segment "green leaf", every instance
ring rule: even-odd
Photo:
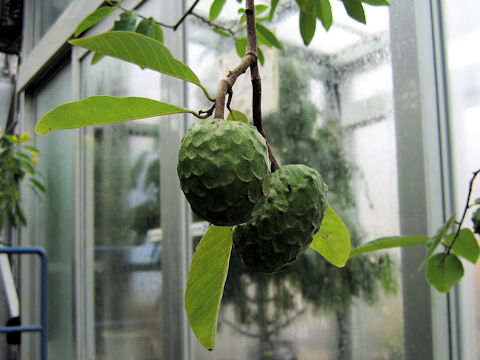
[[[454,254],[450,254],[445,257],[445,253],[439,253],[430,258],[426,267],[426,277],[428,282],[432,285],[440,292],[449,292],[453,285],[463,277],[464,271],[462,263]]]
[[[315,0],[315,6],[316,14],[317,18],[321,21],[324,28],[328,31],[333,23],[333,18],[331,6],[329,0]]]
[[[268,9],[268,5],[262,4],[257,4],[259,5],[255,5],[255,14],[256,16],[259,15]]]
[[[35,130],[38,134],[46,134],[53,130],[68,129],[76,128],[86,126],[104,124],[138,119],[171,114],[192,112],[191,110],[181,107],[146,98],[132,97],[93,96],[77,101],[63,104],[56,107],[44,115],[37,123]]]
[[[42,183],[41,183],[37,180],[33,178],[30,178],[30,180],[34,186],[40,190],[41,192],[45,193],[46,191],[46,189]]]
[[[114,25],[113,30],[116,31],[134,31],[135,29],[137,14],[135,11],[127,11],[120,14],[120,19],[114,22]]]
[[[2,236],[3,224],[3,215],[4,214],[0,213],[0,237]]]
[[[223,8],[226,2],[226,0],[214,0],[210,8],[209,15],[209,17],[210,21],[214,21],[219,15]]]
[[[311,41],[312,40],[315,33],[316,27],[316,18],[313,14],[300,11],[299,20],[300,30],[303,41],[306,47],[307,46],[308,46]]]
[[[20,222],[22,226],[27,226],[27,221],[24,215],[22,210],[18,204],[15,207],[15,214]]]
[[[474,204],[479,205],[480,205],[480,198],[476,198],[478,199],[475,199]]]
[[[467,228],[463,228],[459,233],[459,235],[453,244],[452,251],[456,254],[475,264],[480,256],[480,250],[477,239],[471,230]],[[446,238],[445,243],[448,247],[452,243],[455,233],[451,233]]]
[[[349,258],[351,246],[349,232],[342,220],[329,204],[326,211],[319,231],[314,235],[313,240],[310,246],[326,259],[334,265],[338,267],[343,267]]]
[[[270,6],[269,19],[272,20],[278,4],[279,0],[271,0]]]
[[[261,24],[257,23],[256,26],[258,34],[259,33],[271,44],[277,48],[279,49],[283,49],[282,45],[274,34],[267,28]]]
[[[438,229],[434,236],[429,239],[426,244],[427,252],[425,258],[419,268],[419,270],[426,264],[428,260],[445,237],[450,229],[454,223],[456,214],[454,212],[452,215],[443,226]]]
[[[35,147],[28,145],[23,145],[24,148],[31,151],[36,153],[39,154],[39,150]]]
[[[148,19],[144,19],[140,21],[135,30],[136,33],[142,34],[151,38],[155,38],[155,23],[152,17]]]
[[[429,240],[429,236],[415,235],[411,235],[409,236],[396,236],[379,238],[375,240],[366,243],[357,247],[353,248],[350,254],[350,259],[364,253],[387,249],[390,248],[412,246],[412,245],[425,244]]]
[[[143,68],[147,68],[193,83],[202,88],[206,96],[210,99],[206,90],[201,84],[200,81],[193,71],[184,63],[174,58],[169,49],[163,44],[144,35],[131,32],[119,31],[110,31],[91,37],[70,40],[70,44],[83,47],[96,52],[136,64]]]
[[[153,37],[156,40],[162,43],[163,43],[164,39],[163,30],[161,26],[156,23],[154,25],[155,33]]]
[[[85,19],[80,22],[75,31],[74,36],[77,37],[82,33],[90,28],[102,20],[107,16],[113,11],[117,9],[117,7],[104,6],[97,9],[86,17]]]
[[[363,3],[366,3],[370,5],[379,6],[389,6],[390,4],[391,3],[387,0],[362,0]]]
[[[222,227],[211,225],[207,232],[202,238],[194,253],[186,284],[185,299],[185,309],[192,329],[198,340],[206,349],[211,350],[215,347],[215,341],[217,329],[217,323],[220,304],[227,275],[232,245],[232,241],[233,231],[232,227]]]
[[[95,64],[105,57],[106,56],[100,53],[96,52],[95,52],[93,56],[92,55],[91,63],[89,64],[93,65]]]
[[[249,123],[249,120],[247,116],[243,113],[237,110],[233,110],[232,108],[232,112],[229,112],[229,113],[226,120],[232,120],[239,121],[247,123]],[[233,117],[232,115],[233,112]]]
[[[342,1],[347,12],[350,17],[360,22],[365,24],[366,22],[365,13],[362,4],[359,0],[342,0]]]
[[[257,49],[257,53],[258,59],[261,65],[264,65],[265,61],[264,53],[263,52],[259,46]]]
[[[240,58],[243,58],[245,55],[246,51],[246,47],[247,41],[246,37],[238,37],[235,44],[236,51]]]
[[[230,37],[231,35],[231,34],[227,32],[217,28],[212,28],[212,31],[222,36],[226,37]]]

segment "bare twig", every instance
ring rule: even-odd
[[[236,32],[231,29],[233,28],[228,28],[215,23],[202,16],[197,13],[193,12],[191,12],[191,15],[202,21],[204,23],[211,27],[215,28],[222,31],[227,32],[231,35],[233,39],[236,39]]]
[[[177,22],[173,27],[174,32],[186,18],[188,15],[192,14],[194,9],[199,2],[201,0],[196,0],[190,7],[187,11]]]
[[[446,248],[444,252],[444,255],[440,261],[442,263],[445,259],[450,253],[452,248],[460,233],[462,225],[465,219],[467,212],[469,208],[470,200],[473,188],[473,186],[476,176],[480,173],[480,169],[479,169],[474,172],[473,173],[469,183],[469,188],[466,203],[460,222],[458,223],[458,227],[456,232],[452,241]]]

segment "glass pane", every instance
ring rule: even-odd
[[[73,0],[35,0],[34,5],[34,43],[37,43],[41,38],[48,30],[53,23],[59,18],[62,13],[68,6]]]
[[[49,345],[49,353],[52,358],[74,358],[74,289],[73,278],[74,210],[74,156],[73,152],[74,134],[70,131],[57,131],[45,136],[35,136],[36,146],[39,150],[38,170],[45,175],[46,192],[40,199],[35,202],[35,240],[38,245],[45,248],[49,257],[48,317]],[[34,105],[37,122],[41,116],[54,107],[65,102],[71,101],[71,74],[70,67],[64,67],[34,95]]]
[[[467,0],[456,1],[444,0],[443,3],[445,16],[444,20],[446,39],[446,46],[450,108],[450,123],[454,182],[455,186],[454,193],[456,214],[461,214],[464,208],[468,191],[468,184],[473,171],[480,169],[480,141],[480,51],[477,45],[480,40],[480,25],[478,21],[480,14],[480,7],[472,2]],[[463,314],[461,318],[462,338],[466,359],[480,359],[480,310],[480,263],[474,266],[465,261],[466,275],[460,286],[462,296],[460,309]],[[480,197],[480,179],[478,176],[472,194],[471,202]],[[471,218],[474,208],[471,208],[466,217],[465,226],[472,226]]]
[[[94,271],[91,287],[93,294],[93,333],[88,335],[93,336],[95,359],[163,359],[162,284],[162,237],[160,209],[160,152],[158,118],[88,128],[85,137],[87,194],[91,194],[87,211],[91,223],[90,244],[93,251]],[[122,96],[142,96],[160,99],[160,79],[158,74],[112,58],[104,58],[94,66],[90,65],[92,53],[82,61],[82,97],[96,94]],[[145,13],[149,14],[154,10],[150,9]]]
[[[274,27],[288,50],[284,53],[268,48],[262,48],[265,56],[265,66],[261,67],[264,120],[267,137],[281,164],[304,163],[318,170],[329,187],[329,201],[346,222],[351,232],[353,246],[383,236],[399,234],[395,131],[392,100],[392,79],[389,48],[388,8],[365,6],[371,27],[361,26],[347,17],[340,2],[332,2],[337,21],[328,34],[319,29],[314,41],[307,49],[303,47],[298,26],[298,14],[283,10]],[[275,275],[262,275],[246,269],[234,250],[221,309],[216,349],[209,353],[196,342],[196,359],[349,359],[404,359],[402,308],[400,282],[400,253],[395,251],[355,258],[343,269],[335,268],[310,249],[292,267]],[[188,30],[189,63],[213,94],[219,80],[240,62],[231,41],[215,34],[203,24],[192,20]],[[232,107],[250,115],[250,80],[248,73],[234,85]],[[208,105],[197,90],[190,87],[191,108],[207,110]]]

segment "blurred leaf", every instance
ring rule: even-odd
[[[268,5],[262,4],[259,4],[255,5],[255,15],[257,16],[259,15],[268,9]]]
[[[114,22],[113,30],[116,31],[134,31],[135,29],[136,22],[137,18],[137,13],[134,11],[127,11],[125,12],[124,12],[119,15],[120,19]]]
[[[192,329],[198,340],[206,349],[211,350],[215,347],[215,341],[217,329],[217,322],[220,304],[227,275],[232,245],[232,237],[233,231],[232,227],[222,227],[211,225],[208,230],[202,238],[193,255],[192,261],[187,280],[185,295],[185,309]]]
[[[440,292],[449,292],[454,284],[462,278],[464,274],[463,266],[460,260],[453,254],[449,254],[444,259],[445,253],[439,253],[429,259],[426,268],[426,277],[428,282],[432,285]]]
[[[117,9],[117,7],[104,6],[97,9],[86,17],[85,19],[80,22],[75,31],[74,36],[77,37],[82,33],[90,28],[102,20],[107,16],[113,11]]]
[[[476,263],[480,254],[480,249],[477,240],[475,236],[471,230],[467,228],[462,228],[451,250],[456,254],[466,259],[474,264]],[[451,233],[446,238],[445,243],[448,247],[452,243],[455,233]]]
[[[37,180],[33,178],[30,178],[30,180],[34,185],[37,188],[42,192],[45,193],[46,191],[46,189],[42,183],[41,183]]]
[[[329,205],[326,211],[319,231],[314,235],[313,240],[310,246],[326,259],[334,265],[338,267],[343,267],[346,263],[350,255],[351,244],[349,232],[342,220],[337,214],[333,208]]]
[[[475,199],[474,204],[479,205],[480,205],[480,198],[476,198],[478,199]]]
[[[163,43],[164,39],[163,30],[161,26],[156,23],[154,25],[155,33],[153,37],[156,40],[162,43]]]
[[[234,118],[233,119],[232,114],[230,111],[229,113],[226,120],[232,120],[239,121],[247,123],[249,123],[249,120],[247,116],[243,113],[237,110],[232,110]]]
[[[73,45],[80,46],[96,52],[136,64],[143,68],[148,68],[195,84],[203,89],[208,98],[206,90],[201,84],[199,79],[191,69],[182,62],[174,58],[169,49],[163,44],[144,35],[131,32],[119,31],[110,31],[95,36],[71,40],[70,41]]]
[[[269,19],[272,20],[278,4],[279,0],[271,0],[270,6]]]
[[[246,37],[238,37],[235,44],[236,51],[240,58],[243,58],[245,55],[246,51],[246,47],[247,41]]]
[[[36,147],[35,147],[28,145],[23,145],[24,148],[31,151],[37,153],[38,155],[39,151]]]
[[[210,8],[209,15],[209,17],[210,21],[214,21],[219,15],[223,8],[226,2],[226,0],[214,0]]]
[[[101,54],[102,53],[95,52],[93,56],[92,55],[91,63],[89,64],[93,65],[97,63],[99,61],[104,58],[105,55]]]
[[[387,0],[362,0],[363,3],[365,3],[376,6],[389,6],[390,4],[391,3]]]
[[[231,34],[227,32],[217,28],[212,28],[212,31],[222,36],[226,37],[230,37],[231,35]]]
[[[257,49],[257,51],[258,59],[261,65],[264,65],[265,61],[264,53],[263,52],[259,46]]]
[[[315,6],[316,14],[317,18],[321,21],[324,28],[328,31],[333,23],[333,18],[331,6],[329,0],[315,0]]]
[[[53,130],[70,129],[86,126],[119,122],[138,119],[171,114],[192,112],[191,110],[181,107],[146,98],[132,97],[93,96],[81,100],[60,105],[51,110],[42,117],[38,122],[34,130],[39,134],[46,134]]]
[[[366,243],[357,247],[353,248],[350,254],[350,259],[361,254],[385,249],[399,247],[411,246],[413,245],[424,244],[428,241],[429,237],[420,235],[411,235],[409,236],[399,236],[385,237],[374,240]]]
[[[155,38],[155,27],[156,23],[154,22],[153,18],[148,18],[150,19],[144,19],[140,21],[135,30],[136,33],[142,34],[151,38]]]
[[[360,22],[365,24],[366,22],[365,13],[362,4],[359,0],[342,0],[342,1],[347,12],[350,17]]]
[[[257,23],[256,26],[258,34],[259,33],[268,41],[274,46],[279,49],[283,49],[282,45],[277,38],[274,33],[273,33],[267,28],[261,24]]]
[[[310,13],[306,13],[302,11],[300,11],[299,22],[301,35],[304,43],[307,47],[311,41],[312,40],[315,33],[316,27],[316,17]]]
[[[427,252],[425,258],[419,268],[419,270],[426,264],[428,260],[445,237],[450,229],[453,225],[455,220],[456,215],[454,212],[452,215],[443,226],[438,229],[434,236],[429,239],[426,244]]]

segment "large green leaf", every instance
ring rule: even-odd
[[[477,239],[471,230],[467,228],[462,228],[459,234],[453,245],[452,250],[454,253],[462,257],[475,264],[478,259],[480,254],[480,250]],[[448,247],[452,243],[455,233],[451,233],[446,238],[445,243]]]
[[[249,123],[249,120],[247,116],[243,113],[237,110],[232,109],[231,113],[230,111],[226,119],[227,120],[232,120],[239,121],[247,123]]]
[[[308,46],[311,41],[312,40],[315,33],[316,27],[316,21],[317,19],[315,15],[311,13],[307,13],[303,11],[300,11],[299,20],[300,31],[303,41],[306,46]]]
[[[364,253],[376,251],[390,248],[399,247],[411,246],[413,245],[424,244],[428,241],[429,237],[421,235],[412,235],[408,236],[396,236],[379,238],[375,240],[366,243],[357,247],[353,248],[350,254],[350,259]]]
[[[117,9],[117,7],[104,6],[97,9],[86,17],[85,19],[80,22],[75,31],[74,36],[77,37],[82,33],[90,28],[99,22],[107,16],[113,11]]]
[[[198,340],[206,349],[211,350],[215,347],[215,341],[217,329],[217,323],[220,304],[227,275],[232,245],[232,241],[233,231],[232,227],[222,227],[211,225],[207,232],[202,238],[193,256],[191,265],[186,284],[185,301],[185,308],[192,329]]]
[[[93,125],[112,123],[169,114],[193,112],[191,110],[181,107],[146,98],[132,97],[93,96],[77,101],[63,104],[56,107],[44,115],[37,123],[35,130],[38,134],[46,134],[53,130],[69,129]]]
[[[427,262],[434,252],[438,246],[446,236],[448,232],[453,225],[455,220],[456,215],[454,212],[449,219],[437,230],[433,237],[432,237],[426,242],[427,253],[419,269],[421,269]]]
[[[362,2],[372,5],[377,6],[389,6],[390,4],[391,3],[387,0],[362,0]]]
[[[226,0],[214,0],[210,8],[209,13],[209,17],[210,21],[214,21],[219,15],[223,8],[226,2]]]
[[[174,58],[170,51],[165,45],[158,41],[138,33],[123,31],[110,31],[91,37],[70,40],[71,44],[91,50],[101,54],[111,56],[129,62],[136,64],[143,68],[148,68],[195,84],[201,87],[207,97],[211,99],[207,92],[194,72],[184,63]]]
[[[324,257],[335,266],[342,267],[345,265],[350,255],[351,244],[349,231],[342,220],[331,206],[329,205],[327,209],[319,231],[314,235],[313,240],[310,246]]]
[[[445,257],[445,253],[440,253],[431,257],[428,262],[426,268],[426,277],[429,283],[435,287],[440,292],[449,292],[453,285],[463,277],[464,271],[462,263],[454,254],[450,254]]]

